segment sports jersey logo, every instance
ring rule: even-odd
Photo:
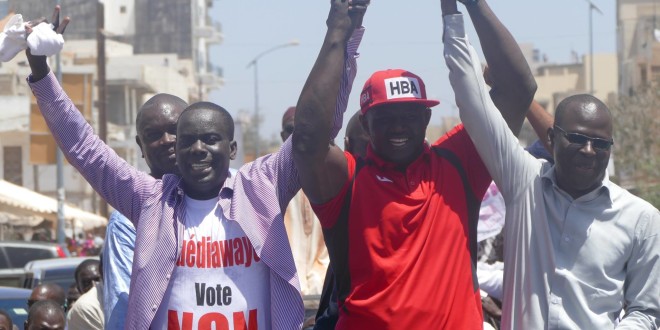
[[[418,99],[422,98],[421,93],[420,85],[418,79],[411,77],[398,77],[394,78],[385,79],[384,81],[387,94],[387,99],[412,98]]]
[[[392,183],[394,182],[390,179],[385,177],[382,177],[378,175],[376,175],[376,178],[381,182],[387,182]]]

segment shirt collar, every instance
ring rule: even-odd
[[[219,195],[220,199],[227,198],[231,198],[233,195],[233,191],[234,183],[236,179],[236,174],[232,173],[232,171],[228,169],[228,172],[226,180],[225,180],[223,185],[219,192]]]
[[[233,170],[228,170],[227,177],[222,186],[219,192],[219,200],[222,200],[224,198],[228,198],[230,199],[233,195],[233,189],[234,183],[236,179],[236,174],[231,172]],[[179,181],[177,184],[177,194],[184,197],[184,193],[183,186],[184,184],[182,179],[180,176],[176,176]]]
[[[400,165],[383,159],[374,152],[370,144],[368,144],[367,149],[366,160],[370,163],[374,165],[379,168],[389,170],[401,170]],[[424,142],[424,147],[421,155],[405,168],[409,168],[418,164],[430,160],[430,148],[428,143]]]
[[[606,195],[609,201],[612,202],[611,190],[612,188],[612,183],[609,179],[609,174],[606,169],[605,175],[601,183],[601,185],[588,193],[576,199],[582,201],[590,201],[595,199],[600,196],[601,192]],[[549,166],[548,170],[545,170],[541,177],[543,181],[547,184],[551,184],[555,188],[569,196],[566,192],[557,185],[557,181],[556,177],[555,166],[545,161],[544,166]]]

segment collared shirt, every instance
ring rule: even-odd
[[[119,212],[115,211],[111,213],[106,232],[105,243],[103,249],[103,270],[104,294],[103,309],[105,317],[105,329],[123,329],[128,306],[128,300],[131,274],[136,235],[135,227],[131,221]]]
[[[481,156],[502,193],[506,202],[504,288],[502,329],[614,329],[617,316],[623,308],[626,312],[616,329],[656,329],[660,324],[660,213],[653,206],[634,196],[605,178],[600,187],[581,197],[574,199],[558,187],[553,166],[530,155],[520,146],[486,92],[478,56],[466,39],[461,15],[445,16],[445,56],[460,109],[460,115]]]
[[[182,179],[175,175],[166,175],[160,181],[130,166],[96,136],[90,126],[61,88],[51,71],[48,76],[30,85],[52,134],[69,161],[105,200],[135,223],[137,233],[125,329],[148,329],[166,290],[179,253],[183,235],[182,216],[185,205]],[[284,227],[282,214],[288,202],[300,188],[297,171],[292,158],[292,144],[289,138],[277,153],[267,155],[241,167],[238,174],[227,178],[219,193],[219,206],[226,218],[239,224],[270,271],[272,329],[299,329],[303,321],[304,309],[295,267]],[[356,29],[348,43],[345,68],[338,98],[334,133],[338,132],[356,72],[357,51],[364,29]]]

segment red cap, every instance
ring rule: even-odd
[[[383,104],[396,103],[412,103],[421,104],[427,107],[432,107],[438,105],[440,101],[427,99],[425,87],[423,80],[418,76],[408,71],[399,69],[391,69],[376,72],[367,80],[363,88],[360,98],[361,113],[364,114],[372,107]]]

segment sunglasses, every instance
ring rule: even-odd
[[[566,139],[570,144],[574,144],[584,146],[590,141],[592,148],[605,151],[610,149],[614,142],[613,140],[609,140],[598,138],[592,137],[578,133],[569,133],[560,127],[556,125],[553,126],[562,133]]]

